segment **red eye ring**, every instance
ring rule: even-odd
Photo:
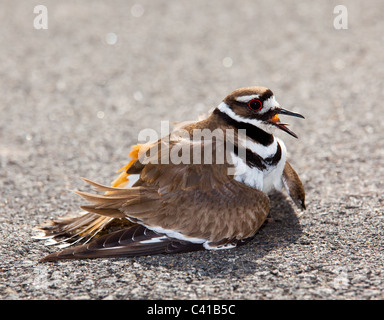
[[[262,109],[263,105],[261,101],[258,99],[254,99],[248,102],[248,104],[249,108],[254,111],[258,111]]]

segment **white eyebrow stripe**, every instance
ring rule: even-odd
[[[258,98],[259,98],[259,95],[255,94],[256,95],[250,95],[240,96],[234,99],[237,101],[240,102],[245,103],[253,99]]]
[[[238,115],[231,109],[229,105],[224,102],[222,102],[218,107],[219,110],[227,115],[231,118],[239,122],[248,123],[259,128],[261,124],[262,126],[262,121],[257,119],[251,119],[243,117]]]
[[[273,94],[270,98],[266,99],[263,103],[263,108],[258,112],[261,114],[263,114],[275,108],[280,106],[278,102],[276,100],[274,95]]]

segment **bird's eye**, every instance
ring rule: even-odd
[[[252,111],[257,111],[261,110],[261,109],[263,106],[262,102],[260,100],[256,99],[249,101],[248,105],[250,109],[254,110]]]

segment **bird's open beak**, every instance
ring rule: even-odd
[[[292,116],[305,119],[301,114],[292,112],[284,109],[283,108],[279,108],[274,116],[272,117],[271,122],[271,123],[279,128],[284,131],[296,138],[298,138],[298,137],[294,132],[287,128],[287,125],[289,124],[281,123],[279,118],[278,115],[280,114]]]

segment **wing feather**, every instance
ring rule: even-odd
[[[141,225],[136,225],[130,228],[125,229],[100,237],[88,244],[72,247],[49,255],[43,258],[41,262],[53,261],[65,259],[105,258],[106,257],[127,257],[158,254],[168,254],[193,251],[204,249],[201,244],[196,244],[167,237],[163,234],[155,232]]]

